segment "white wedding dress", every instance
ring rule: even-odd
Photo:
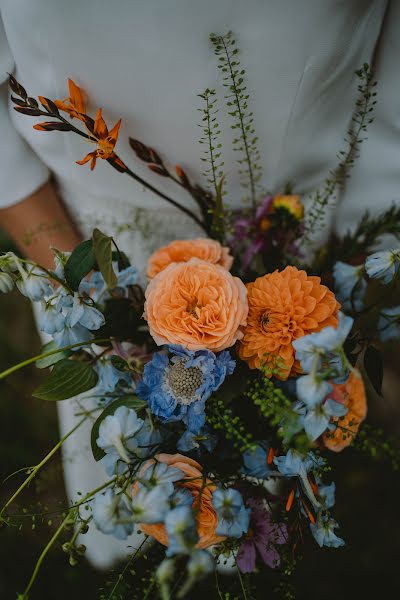
[[[265,190],[278,193],[288,181],[305,197],[319,186],[335,163],[355,104],[357,82],[353,72],[365,62],[374,63],[379,81],[379,99],[375,122],[354,173],[327,225],[341,231],[353,225],[367,207],[375,213],[399,198],[400,84],[398,74],[400,3],[383,0],[355,0],[347,3],[334,0],[218,0],[116,0],[0,0],[0,121],[0,207],[15,204],[38,188],[52,172],[57,180],[62,197],[86,237],[95,225],[118,237],[119,245],[129,254],[134,265],[143,273],[149,253],[163,243],[200,234],[191,220],[100,160],[94,172],[75,163],[92,149],[77,136],[61,132],[43,133],[31,129],[36,120],[13,112],[7,100],[6,72],[13,72],[31,95],[62,99],[68,95],[67,80],[69,76],[87,91],[91,115],[99,105],[110,127],[121,117],[122,125],[117,152],[137,173],[193,209],[192,200],[168,181],[153,174],[133,154],[128,145],[128,135],[154,147],[170,165],[180,164],[195,182],[203,183],[199,126],[201,100],[196,96],[207,88],[216,88],[220,99],[219,119],[223,126],[222,142],[227,174],[227,202],[233,207],[240,205],[241,189],[235,170],[235,154],[231,148],[232,133],[223,106],[223,89],[208,35],[232,30],[241,50],[240,61],[245,68],[264,169],[262,184]],[[90,455],[89,425],[81,428],[64,445],[65,482],[69,500],[99,485],[106,476]],[[88,546],[87,557],[98,567],[107,567],[138,541],[134,536],[124,544],[94,530],[81,541]],[[77,402],[73,400],[58,403],[62,436],[76,423]]]

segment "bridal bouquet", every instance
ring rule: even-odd
[[[335,488],[329,457],[352,446],[376,455],[387,454],[397,467],[398,451],[363,424],[367,414],[366,384],[380,394],[381,379],[379,343],[400,337],[400,306],[392,304],[399,287],[400,248],[377,252],[378,243],[385,233],[400,238],[400,209],[393,207],[375,219],[366,213],[355,232],[329,240],[324,248],[311,253],[312,233],[318,228],[351,167],[375,102],[372,77],[367,65],[358,72],[360,97],[338,168],[328,175],[325,186],[306,202],[289,187],[280,194],[268,194],[259,190],[260,161],[244,80],[233,37],[211,36],[222,72],[241,173],[250,201],[239,211],[228,211],[225,205],[224,179],[214,89],[202,93],[206,175],[212,192],[192,182],[180,166],[171,172],[157,151],[131,138],[133,152],[158,176],[172,179],[195,199],[196,211],[180,204],[152,184],[142,181],[115,152],[121,121],[109,130],[99,109],[94,119],[88,115],[84,92],[70,79],[67,100],[33,99],[13,77],[9,79],[17,112],[46,119],[33,126],[40,131],[72,132],[88,139],[94,150],[77,163],[94,168],[99,158],[136,180],[189,216],[204,233],[195,239],[175,240],[151,254],[145,280],[112,237],[97,229],[70,254],[54,248],[55,267],[51,271],[9,252],[0,257],[0,287],[4,293],[14,286],[39,306],[39,327],[50,339],[40,355],[7,369],[1,379],[32,362],[50,373],[33,395],[46,401],[60,401],[80,395],[81,419],[58,447],[84,422],[92,419],[91,446],[94,459],[104,466],[104,482],[65,510],[58,529],[43,553],[22,598],[27,599],[38,570],[49,548],[73,525],[73,536],[62,545],[73,566],[85,550],[81,537],[91,526],[125,541],[136,529],[143,533],[143,542],[130,558],[149,562],[140,577],[132,580],[129,598],[182,598],[191,593],[194,584],[214,571],[215,592],[219,598],[258,598],[256,582],[274,572],[270,589],[292,598],[289,577],[302,553],[303,538],[310,535],[320,547],[338,548],[345,543],[334,516]],[[12,523],[11,504],[49,459],[53,451],[29,475],[0,513],[4,522]],[[233,596],[221,589],[220,565],[230,569],[238,583]],[[124,569],[108,597],[115,598],[127,576]]]

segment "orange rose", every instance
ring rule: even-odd
[[[206,548],[222,541],[226,538],[217,535],[215,533],[218,522],[218,518],[212,504],[212,495],[216,488],[209,479],[204,479],[202,472],[202,467],[195,461],[180,454],[173,455],[162,453],[155,456],[159,462],[161,462],[181,470],[186,476],[175,484],[177,488],[185,488],[189,490],[193,497],[193,502],[192,506],[195,511],[199,540],[197,544],[197,548]],[[167,547],[168,539],[164,524],[140,524],[140,528],[144,533],[153,537],[159,542]],[[144,464],[141,474],[150,466],[155,463],[152,459]],[[135,483],[133,489],[133,496],[137,487]]]
[[[340,306],[332,292],[326,286],[321,285],[319,277],[308,276],[306,272],[288,265],[282,272],[276,271],[259,278],[253,283],[247,284],[249,307],[248,322],[239,350],[240,357],[247,362],[251,368],[266,367],[267,376],[274,375],[280,379],[285,380],[292,374],[300,372],[301,368],[296,360],[292,341],[307,334],[319,331],[329,325],[336,327],[338,323],[337,315]]]
[[[332,451],[339,452],[350,445],[367,413],[367,404],[365,391],[363,381],[360,374],[351,373],[346,383],[342,384],[333,384],[333,391],[330,396],[334,400],[343,404],[348,408],[348,412],[345,416],[333,421],[338,426],[333,432],[326,432],[323,436],[323,441],[325,446]]]
[[[197,258],[213,264],[219,264],[230,271],[233,261],[229,248],[221,246],[219,242],[206,238],[199,238],[191,240],[177,240],[159,249],[150,257],[147,272],[148,277],[152,278],[172,263],[178,263],[187,262],[192,258]]]
[[[240,279],[232,276],[224,267],[196,259],[192,259],[186,263],[172,263],[151,280],[146,290],[146,300],[144,310],[144,316],[148,323],[151,335],[158,345],[169,344],[178,344],[190,350],[208,349],[216,352],[233,346],[243,335],[242,330],[246,324],[248,309],[246,288]]]

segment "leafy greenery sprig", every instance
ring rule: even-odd
[[[209,39],[213,45],[214,51],[218,59],[218,66],[223,76],[223,85],[227,91],[225,95],[226,104],[229,108],[228,115],[232,116],[233,123],[230,128],[238,134],[233,140],[233,149],[241,154],[241,158],[237,160],[242,183],[245,188],[249,188],[253,212],[256,210],[258,197],[257,185],[260,179],[262,171],[258,146],[258,139],[255,133],[253,114],[249,109],[249,95],[246,88],[245,79],[246,71],[241,66],[238,57],[239,51],[231,31],[225,35],[211,34]]]
[[[252,435],[243,424],[238,416],[235,416],[232,410],[224,405],[223,400],[216,398],[212,398],[208,401],[207,408],[207,420],[210,426],[214,429],[222,432],[225,437],[233,443],[234,447],[238,449],[242,453],[247,450],[254,450],[255,446]]]
[[[376,92],[373,91],[377,84],[369,65],[365,63],[362,68],[355,72],[360,81],[358,88],[359,96],[356,102],[355,109],[345,140],[346,148],[338,153],[339,164],[330,173],[326,180],[322,189],[317,189],[311,199],[311,205],[306,215],[303,241],[309,243],[311,239],[311,234],[323,227],[327,208],[334,205],[339,190],[343,188],[350,171],[359,155],[361,143],[366,140],[365,134],[367,130],[367,126],[373,122],[372,113],[376,104]]]

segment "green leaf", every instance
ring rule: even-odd
[[[81,280],[96,266],[96,258],[94,252],[92,240],[86,240],[76,247],[70,256],[65,266],[64,272],[66,281],[73,291],[77,291]]]
[[[40,359],[35,362],[36,366],[41,369],[47,368],[54,365],[61,360],[68,357],[71,353],[70,351],[62,350],[59,352],[51,355]],[[57,349],[57,346],[54,340],[46,344],[42,348],[42,353],[44,354],[52,351]]]
[[[94,459],[97,461],[104,457],[105,453],[102,449],[97,446],[97,439],[99,435],[99,429],[102,421],[109,415],[113,415],[119,406],[126,406],[135,410],[138,412],[147,406],[147,403],[134,395],[127,395],[115,400],[107,406],[99,416],[93,425],[91,432],[91,446]]]
[[[97,383],[99,377],[92,367],[82,362],[67,359],[63,359],[56,363],[48,379],[41,384],[34,392],[33,396],[43,400],[56,401],[67,399],[89,390],[93,388]]]
[[[119,356],[113,355],[111,358],[111,362],[115,369],[116,369],[121,372],[124,372],[129,371],[129,366],[126,360],[123,359]]]
[[[112,263],[112,238],[103,234],[97,227],[93,232],[93,237],[92,235],[94,253],[100,270],[109,289],[115,288],[117,284],[117,278],[113,270]]]

